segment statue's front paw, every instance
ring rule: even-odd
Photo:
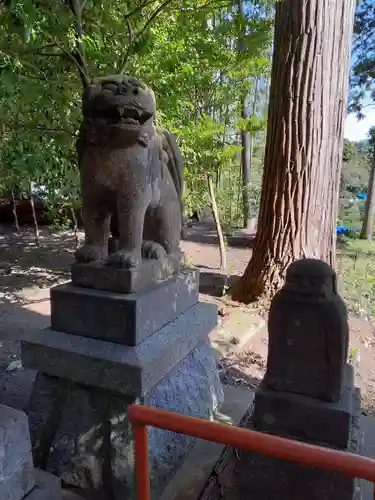
[[[102,248],[95,245],[89,244],[84,244],[83,246],[76,250],[75,254],[75,258],[77,262],[87,263],[90,262],[104,260],[106,257],[106,255]]]
[[[107,262],[109,266],[120,268],[135,268],[140,266],[141,262],[141,257],[138,252],[132,252],[124,250],[118,250],[110,255]]]
[[[142,256],[146,259],[150,259],[161,260],[166,257],[166,252],[164,248],[159,244],[153,241],[144,241],[142,247]]]

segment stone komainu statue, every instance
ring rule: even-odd
[[[178,254],[182,227],[183,161],[177,144],[173,136],[166,130],[158,131],[154,124],[156,103],[153,91],[135,78],[120,75],[97,79],[85,89],[83,96],[83,122],[80,129],[77,146],[80,174],[85,234],[85,244],[76,251],[76,260],[80,262],[107,260],[110,265],[121,267],[137,267],[143,258],[162,258],[167,254]],[[112,251],[108,256],[108,241],[110,230],[112,234]]]

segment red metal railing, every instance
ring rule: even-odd
[[[348,476],[360,478],[375,483],[375,460],[349,453],[300,442],[280,437],[191,417],[181,415],[167,411],[139,405],[130,405],[129,410],[129,419],[134,426],[137,500],[150,500],[151,496],[149,471],[148,448],[147,426],[151,426],[230,446],[236,448],[262,453],[266,455],[289,460],[302,464],[342,473]]]

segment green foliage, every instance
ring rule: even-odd
[[[357,114],[360,119],[364,117],[362,109],[364,102],[368,97],[375,102],[375,5],[373,0],[360,0],[357,6],[354,31],[355,34],[353,46],[353,55],[354,63],[352,67],[350,101],[349,109]]]
[[[375,136],[375,127],[371,127],[368,133],[368,140],[357,143],[352,142],[346,139],[344,141],[343,162],[341,178],[340,206],[339,211],[338,224],[341,225],[359,229],[362,225],[365,208],[365,201],[357,198],[355,194],[362,193],[366,193],[368,189],[369,176],[372,160],[373,145]],[[359,232],[354,232],[349,236],[352,238],[359,237]]]
[[[346,139],[344,139],[343,152],[343,160],[344,162],[348,162],[355,159],[357,152],[356,146],[350,140]]]
[[[369,177],[369,170],[371,162],[371,157],[372,149],[370,141],[363,141],[359,143],[352,142],[347,139],[344,140],[343,157],[343,163],[341,175],[341,186],[342,192],[347,191],[348,195],[352,196],[353,193],[366,191]]]
[[[104,2],[97,0],[55,0],[53,9],[47,1],[13,0],[0,6],[1,25],[0,30],[0,124],[3,138],[0,148],[0,189],[5,192],[16,188],[19,192],[28,193],[31,182],[43,186],[44,195],[52,212],[79,206],[78,174],[75,157],[75,142],[81,116],[80,99],[82,88],[92,77],[125,71],[139,77],[154,89],[158,100],[157,123],[169,128],[178,136],[186,163],[186,210],[199,209],[207,200],[206,178],[208,173],[225,177],[231,171],[235,177],[238,173],[238,131],[245,129],[257,135],[264,129],[265,117],[260,112],[246,120],[241,120],[237,103],[244,90],[251,89],[253,77],[267,78],[270,68],[269,58],[272,23],[266,2],[249,2],[245,24],[224,0],[191,0],[137,1],[121,0]],[[238,55],[236,40],[244,33],[245,51]]]
[[[349,311],[356,313],[366,313],[370,316],[375,317],[375,258],[375,243],[371,241],[343,238],[338,245],[338,270],[343,294],[346,300]]]

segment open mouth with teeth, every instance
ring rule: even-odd
[[[153,116],[152,113],[142,110],[134,108],[124,108],[122,115],[120,118],[120,124],[129,125],[143,125]]]
[[[138,127],[144,125],[148,120],[152,118],[153,114],[152,113],[138,108],[132,107],[126,107],[122,108],[114,107],[103,110],[100,114],[108,120],[111,127],[120,127],[129,128]]]

